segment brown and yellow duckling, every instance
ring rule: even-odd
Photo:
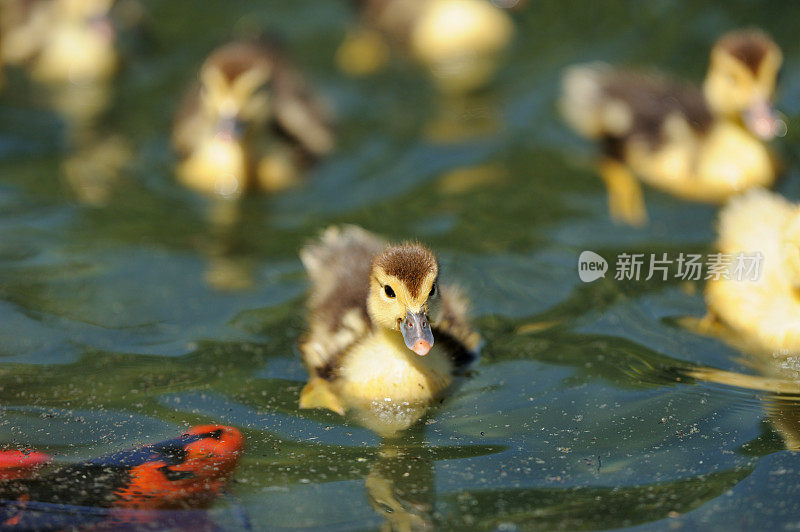
[[[646,212],[637,176],[644,182],[683,198],[699,201],[718,202],[754,186],[770,186],[776,177],[776,165],[764,141],[784,132],[785,125],[773,115],[771,105],[777,76],[782,60],[781,51],[768,35],[758,30],[741,30],[724,35],[713,47],[708,72],[702,89],[653,75],[617,70],[602,64],[577,65],[566,70],[560,107],[567,123],[582,136],[600,141],[603,153],[599,171],[608,189],[611,215],[616,220],[637,225],[646,222]]]
[[[361,20],[359,27],[351,31],[337,53],[337,61],[342,69],[354,75],[365,75],[378,70],[387,62],[392,48],[401,50],[426,68],[439,87],[447,93],[464,93],[481,87],[491,80],[497,67],[501,53],[507,48],[513,33],[511,18],[502,10],[487,0],[360,0],[356,2]]]
[[[109,79],[117,68],[118,58],[115,48],[115,30],[109,14],[114,0],[4,0],[0,5],[0,52],[3,65],[29,65],[33,79],[48,83],[91,83]]]
[[[422,417],[430,404],[442,395],[452,382],[454,372],[474,358],[479,338],[467,319],[466,302],[457,289],[440,284],[438,263],[433,253],[422,245],[414,243],[390,245],[356,226],[327,228],[319,241],[304,248],[300,255],[312,282],[309,304],[309,330],[300,347],[310,378],[300,397],[300,408],[327,408],[342,415],[349,410],[366,426],[384,436],[405,429]]]
[[[248,190],[276,191],[294,183],[305,165],[331,151],[333,147],[333,136],[328,116],[320,103],[309,91],[302,77],[274,47],[260,42],[232,42],[213,51],[201,66],[199,84],[187,96],[175,120],[173,141],[182,158],[177,175],[185,185],[202,192],[228,197],[237,197]]]

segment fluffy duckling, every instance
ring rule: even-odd
[[[295,182],[301,169],[309,162],[331,152],[333,145],[333,134],[326,112],[307,88],[303,79],[274,47],[258,42],[232,42],[214,50],[201,66],[198,85],[186,97],[176,117],[173,134],[174,145],[183,158],[177,172],[179,179],[188,186],[202,192],[236,198],[249,189],[272,191],[279,190]]]
[[[755,189],[733,199],[719,214],[717,252],[734,257],[740,253],[761,254],[759,271],[756,280],[740,279],[735,275],[736,265],[735,258],[724,270],[730,278],[711,279],[707,282],[705,295],[709,314],[702,319],[688,318],[682,320],[682,325],[695,332],[717,338],[743,351],[740,362],[750,368],[751,374],[706,367],[693,367],[685,372],[694,379],[767,393],[765,399],[767,416],[789,450],[800,450],[800,417],[795,403],[786,399],[800,398],[800,205],[791,203],[780,196],[762,189]]]
[[[356,226],[328,228],[317,243],[305,247],[300,254],[312,282],[309,304],[309,330],[300,347],[310,378],[300,397],[300,408],[327,408],[340,414],[350,411],[367,427],[384,436],[405,429],[422,417],[430,403],[442,395],[451,383],[454,372],[474,358],[479,338],[467,319],[466,302],[456,288],[439,285],[439,264],[430,250],[416,243],[390,245]]]
[[[721,278],[708,280],[705,294],[709,312],[706,323],[713,322],[726,331],[729,339],[750,352],[766,352],[772,357],[800,356],[800,206],[790,203],[780,196],[764,190],[756,189],[732,200],[720,213],[717,246],[719,253],[734,257],[725,269],[730,279]],[[760,270],[757,280],[740,280],[735,271],[735,256],[741,253],[750,255],[761,253]]]
[[[13,65],[28,64],[35,80],[48,83],[90,83],[109,79],[117,68],[118,59],[115,47],[115,31],[109,14],[114,0],[6,0],[0,4],[0,47],[2,63]]]
[[[742,30],[723,35],[712,49],[709,69],[702,89],[657,76],[617,70],[602,64],[577,65],[568,69],[564,75],[560,108],[567,123],[582,136],[601,141],[603,156],[599,171],[608,189],[611,215],[616,220],[639,226],[647,220],[641,189],[633,174],[649,184],[683,198],[700,201],[720,202],[751,187],[772,185],[777,169],[764,141],[784,132],[785,125],[773,115],[771,105],[777,76],[782,60],[781,51],[768,35],[758,30]]]
[[[361,15],[361,26],[351,31],[337,53],[337,61],[342,69],[354,75],[368,74],[381,68],[388,60],[390,48],[399,48],[425,67],[443,92],[461,93],[480,88],[491,79],[497,67],[499,56],[508,45],[514,32],[510,16],[487,0],[361,0],[356,3]]]

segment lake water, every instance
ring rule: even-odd
[[[201,8],[182,2],[144,2],[150,26],[113,84],[109,112],[79,135],[52,108],[53,96],[18,72],[9,73],[0,103],[0,444],[33,446],[69,462],[172,436],[191,425],[210,422],[234,425],[244,432],[248,447],[220,510],[236,506],[256,529],[324,528],[338,530],[378,529],[385,523],[491,530],[586,529],[800,529],[800,454],[788,450],[776,420],[800,417],[798,404],[762,393],[682,378],[682,370],[699,365],[753,374],[738,350],[680,328],[678,318],[705,314],[701,285],[659,280],[580,282],[576,260],[585,249],[611,260],[621,253],[708,253],[714,238],[715,207],[681,201],[648,189],[649,227],[634,230],[609,221],[604,190],[592,167],[593,148],[565,129],[555,109],[560,71],[570,63],[592,60],[651,66],[700,81],[713,39],[728,29],[756,24],[770,32],[786,54],[776,107],[786,115],[789,133],[774,144],[787,166],[778,191],[800,199],[800,39],[800,6],[784,2],[596,2],[580,6],[534,1],[515,14],[516,38],[493,86],[475,97],[441,98],[420,70],[401,60],[380,75],[358,80],[340,74],[332,58],[352,18],[345,1],[253,2],[205,1]],[[299,411],[297,400],[306,377],[295,342],[304,329],[306,279],[296,251],[326,225],[352,222],[393,239],[420,238],[438,252],[445,278],[466,287],[485,346],[472,374],[419,426],[390,443],[328,411]],[[311,171],[307,183],[277,196],[249,198],[238,205],[215,204],[176,184],[169,138],[172,112],[205,54],[243,25],[274,29],[338,117],[338,151]],[[119,162],[112,170],[80,171],[98,150]],[[220,519],[221,528],[237,528],[239,521]]]

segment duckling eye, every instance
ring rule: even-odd
[[[389,285],[385,285],[384,287],[384,291],[387,297],[391,298],[395,298],[397,296],[396,295],[393,289]]]
[[[433,297],[435,295],[436,291],[436,287],[434,284],[431,288],[429,295],[429,297]]]

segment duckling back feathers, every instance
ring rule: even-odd
[[[317,243],[308,245],[301,250],[300,257],[312,283],[309,299],[309,307],[314,321],[324,323],[328,333],[334,333],[341,325],[343,317],[350,314],[367,324],[368,319],[366,302],[369,288],[369,275],[373,258],[386,246],[382,240],[356,226],[329,227]]]
[[[653,149],[657,149],[663,141],[668,117],[676,115],[684,119],[690,128],[701,134],[707,132],[712,124],[713,117],[701,91],[697,88],[667,79],[633,72],[619,71],[599,62],[568,68],[563,79],[563,91],[560,107],[565,118],[571,127],[587,138],[604,140],[606,155],[619,159],[624,156],[622,150],[626,141],[637,140],[645,142]]]

